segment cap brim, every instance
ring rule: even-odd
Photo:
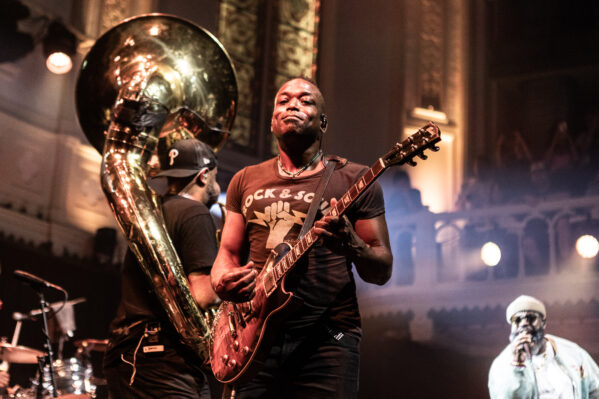
[[[171,170],[166,170],[160,172],[151,178],[164,177],[187,177],[195,174],[199,172],[199,170],[179,169],[169,169]]]

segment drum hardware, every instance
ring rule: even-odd
[[[108,343],[107,339],[102,340],[96,339],[87,339],[83,340],[79,340],[74,342],[75,347],[77,347],[79,352],[84,352],[88,353],[91,351],[96,351],[103,352],[106,350]]]
[[[71,300],[50,303],[45,310],[47,312],[53,311],[56,313],[60,311],[64,306],[69,305],[73,305],[81,303],[86,302],[86,298],[82,297]],[[12,318],[17,321],[26,320],[31,320],[35,321],[37,317],[42,313],[41,309],[34,309],[26,313],[13,312]]]
[[[38,371],[29,388],[16,387],[9,394],[8,398],[43,398],[58,397],[62,399],[71,398],[95,398],[97,385],[101,385],[107,383],[101,379],[93,377],[92,367],[88,357],[82,356],[65,359],[53,359],[52,347],[48,333],[48,312],[58,313],[67,305],[73,305],[84,302],[87,298],[77,298],[69,301],[67,292],[63,289],[36,276],[22,271],[15,271],[15,277],[29,284],[38,294],[40,301],[39,308],[23,313],[14,312],[12,316],[16,323],[11,343],[4,339],[0,343],[0,361],[2,361],[1,369],[8,371],[8,367],[11,363],[38,364]],[[46,342],[47,352],[17,345],[23,320],[36,320],[40,314],[43,324],[42,329]],[[74,344],[79,348],[77,352],[101,351],[105,349],[107,341],[90,339],[78,341]],[[42,291],[47,288],[56,288],[65,294],[65,301],[50,303],[46,302]]]
[[[44,371],[47,365],[49,378],[52,389],[52,397],[58,397],[54,378],[53,353],[49,333],[47,311],[51,305],[45,301],[44,288],[52,288],[61,291],[65,297],[63,303],[66,303],[68,299],[68,294],[66,290],[39,277],[21,270],[15,270],[13,273],[14,277],[28,284],[38,294],[40,305],[40,311],[42,318],[42,332],[45,339],[45,345],[46,353],[41,356],[37,356],[37,361],[39,369],[39,384],[37,388],[36,398],[42,399],[42,387],[44,380]],[[63,308],[61,307],[56,312]]]

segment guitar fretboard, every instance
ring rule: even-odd
[[[335,206],[331,208],[327,214],[335,216],[341,216],[360,196],[376,179],[386,168],[385,164],[380,157],[377,162],[371,166],[345,194],[340,198]],[[271,273],[277,283],[286,275],[296,263],[314,244],[318,238],[312,227],[287,253],[273,268]]]

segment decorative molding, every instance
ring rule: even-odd
[[[102,193],[98,176],[100,168],[101,156],[94,148],[71,136],[50,132],[16,118],[11,115],[0,113],[0,120],[4,127],[0,136],[0,168],[5,172],[5,177],[0,183],[0,191],[1,205],[5,210],[42,221],[51,227],[59,225],[64,229],[82,230],[92,234],[100,227],[115,226],[116,224]]]
[[[464,105],[465,90],[464,86],[466,66],[465,68],[466,58],[464,55],[465,43],[466,7],[463,0],[451,0],[447,2],[447,9],[445,14],[446,24],[445,34],[446,40],[446,63],[445,67],[446,79],[446,85],[442,99],[443,109],[452,121],[456,121],[457,124],[462,125],[462,119],[465,114]]]
[[[318,29],[320,6],[320,0],[281,0],[279,4],[278,17],[278,24],[276,36],[276,74],[278,78],[275,82],[275,88],[282,84],[280,75],[288,78],[303,75],[313,78],[316,73],[316,59],[318,51]]]
[[[422,14],[422,19],[420,33],[420,55],[419,59],[420,71],[420,97],[421,106],[426,107],[432,106],[436,109],[444,109],[444,104],[442,104],[445,73],[444,74],[443,65],[445,51],[444,28],[445,28],[444,1],[440,0],[421,0]]]
[[[258,0],[241,1],[237,0],[223,0],[220,7],[219,39],[232,59],[237,73],[238,97],[237,115],[229,139],[235,145],[248,148],[255,146],[256,127],[252,125],[256,103],[256,66],[262,45],[259,41],[259,31],[258,18],[260,9]]]

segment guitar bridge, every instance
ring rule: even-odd
[[[228,316],[228,321],[229,331],[232,337],[235,338],[237,337],[237,333],[236,329],[235,324],[234,312],[230,311],[227,316]]]
[[[236,319],[239,325],[243,328],[247,327],[246,326],[246,323],[243,314],[242,315],[243,312],[239,310],[239,307],[244,307],[244,304],[240,304],[238,307],[238,305],[234,303],[233,305],[234,309],[234,313],[236,317]]]

